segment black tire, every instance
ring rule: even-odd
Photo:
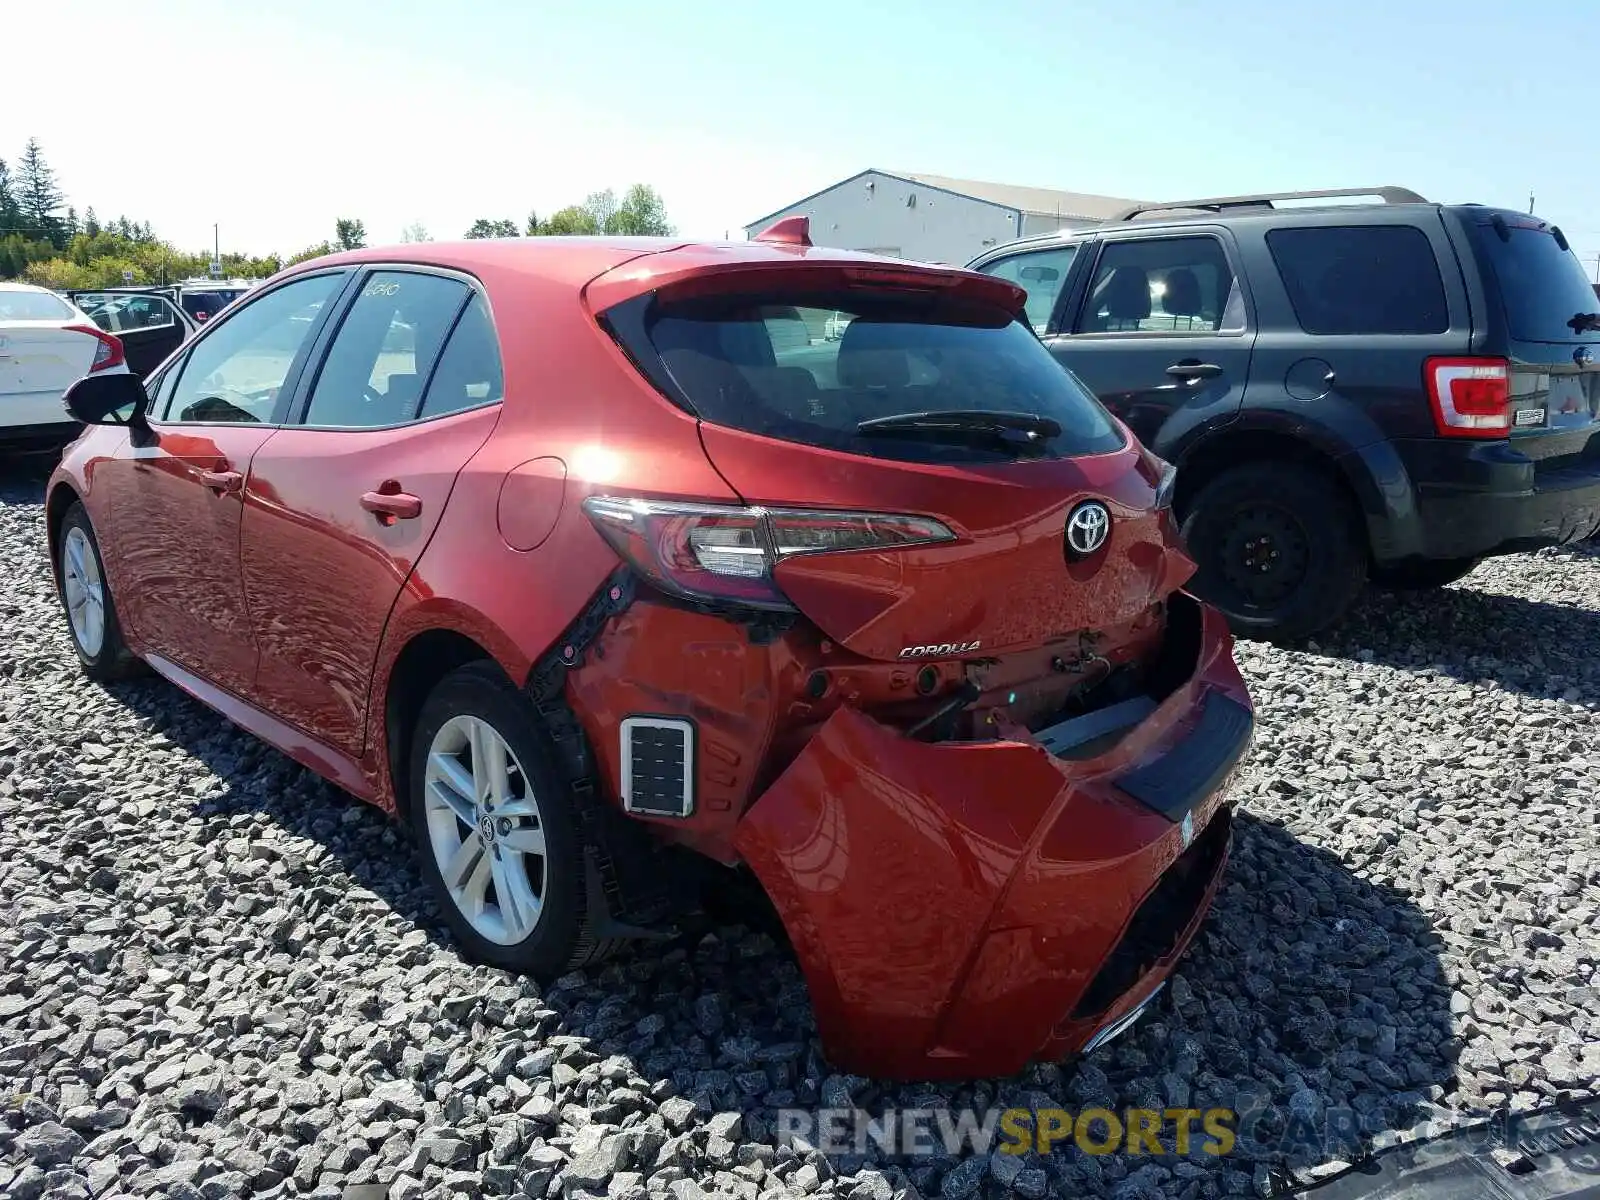
[[[1276,641],[1297,641],[1331,626],[1341,618],[1365,584],[1368,560],[1360,514],[1342,487],[1312,467],[1257,462],[1230,469],[1205,484],[1184,513],[1181,530],[1198,568],[1192,590],[1224,612],[1237,635]]]
[[[57,539],[56,555],[53,567],[57,592],[67,624],[68,636],[87,676],[98,682],[109,682],[136,676],[145,670],[145,664],[130,651],[123,637],[112,591],[92,524],[81,502],[75,501],[64,515]],[[98,578],[103,608],[103,633],[98,646],[90,649],[81,638],[74,623],[68,600],[68,545],[75,540],[74,531],[81,533],[87,552],[93,558],[93,569]]]
[[[422,873],[468,958],[547,981],[606,956],[617,943],[595,938],[586,896],[586,859],[579,818],[569,788],[553,764],[552,755],[532,705],[492,662],[473,662],[451,672],[432,690],[419,715],[410,748],[410,792],[407,815]],[[446,886],[431,835],[425,791],[428,757],[436,736],[454,717],[472,716],[488,724],[508,746],[536,803],[545,845],[540,913],[529,936],[510,945],[484,936],[475,929]]]
[[[1370,571],[1371,582],[1377,587],[1400,591],[1420,591],[1441,588],[1464,578],[1482,562],[1481,558],[1459,559],[1415,559],[1393,564],[1375,564]]]

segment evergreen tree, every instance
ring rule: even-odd
[[[5,160],[0,159],[0,237],[21,233],[22,216],[20,204],[16,197],[10,172]]]
[[[54,173],[44,159],[41,148],[36,138],[30,138],[18,163],[15,191],[25,224],[33,226],[28,232],[35,237],[46,237],[58,246],[64,245],[61,222],[57,214],[63,203],[63,195],[55,180]]]

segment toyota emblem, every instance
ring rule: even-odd
[[[1586,346],[1580,346],[1574,353],[1574,359],[1576,364],[1582,368],[1587,368],[1591,366],[1593,362],[1593,353],[1590,347]]]
[[[1109,534],[1111,520],[1109,512],[1105,505],[1097,501],[1086,501],[1073,508],[1066,525],[1065,539],[1069,558],[1083,558],[1093,554],[1103,546]]]

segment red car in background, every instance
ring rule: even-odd
[[[1173,534],[1172,474],[1051,357],[1022,319],[1023,292],[993,277],[811,247],[802,224],[787,223],[749,244],[541,238],[359,250],[301,264],[228,307],[147,380],[86,378],[68,396],[86,430],[48,485],[48,540],[75,647],[90,676],[105,680],[144,664],[351,793],[394,812],[414,830],[423,870],[466,954],[548,978],[672,917],[689,860],[759,883],[783,921],[808,981],[825,1050],[841,1068],[897,1078],[990,1075],[1094,1045],[1126,1025],[1154,995],[1204,915],[1230,844],[1224,786],[1251,737],[1251,708],[1222,619],[1180,590],[1194,568]]]

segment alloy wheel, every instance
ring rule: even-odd
[[[444,884],[453,903],[477,934],[498,945],[514,945],[532,935],[542,913],[548,867],[543,819],[528,776],[508,743],[486,720],[470,715],[457,715],[445,723],[433,738],[428,751],[424,790],[429,841]]]
[[[68,529],[63,543],[62,560],[63,589],[71,630],[82,652],[91,659],[99,654],[105,640],[106,622],[104,586],[97,554],[83,529],[75,525]]]

